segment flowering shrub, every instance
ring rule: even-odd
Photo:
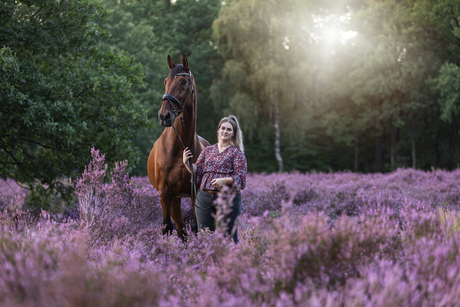
[[[346,173],[324,174],[252,174],[248,176],[247,187],[243,192],[243,211],[239,221],[239,245],[225,236],[225,215],[228,210],[223,196],[216,217],[219,223],[216,232],[205,231],[188,237],[185,242],[174,235],[161,235],[162,214],[158,193],[152,188],[147,178],[131,178],[125,173],[126,162],[118,163],[107,181],[103,155],[93,149],[93,159],[76,185],[80,211],[80,220],[57,223],[44,211],[34,220],[18,207],[20,200],[8,194],[0,197],[8,202],[0,215],[0,306],[97,306],[101,305],[138,306],[335,306],[453,306],[457,304],[460,286],[460,220],[458,213],[460,170],[423,172],[404,168],[390,174],[360,174]]]
[[[127,165],[127,161],[116,163],[115,167],[111,174],[110,183],[103,183],[106,176],[107,165],[104,165],[105,156],[98,153],[100,152],[92,148],[91,153],[93,159],[86,168],[81,179],[77,181],[75,190],[79,200],[80,222],[87,227],[91,235],[91,245],[97,245],[112,244],[114,238],[134,244],[138,239],[138,234],[149,230],[151,225],[159,225],[159,219],[161,215],[161,208],[158,192],[150,187],[136,185],[125,172]]]

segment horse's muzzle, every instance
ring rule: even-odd
[[[169,112],[165,112],[165,115],[158,113],[158,118],[159,120],[161,125],[165,127],[169,127],[173,125],[175,119],[175,115],[173,113]]]

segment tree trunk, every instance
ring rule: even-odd
[[[276,93],[274,93],[273,96],[275,111],[275,121],[274,125],[275,139],[275,156],[278,164],[279,172],[282,172],[284,168],[283,163],[283,161],[280,150],[280,138],[279,119],[279,115],[278,98]]]
[[[382,150],[381,141],[380,137],[377,137],[376,139],[376,143],[375,162],[375,172],[381,172],[382,170]]]
[[[439,131],[436,137],[435,147],[436,151],[436,167],[438,167],[439,169],[440,163],[440,155],[439,142],[441,134]]]
[[[355,137],[355,144],[354,161],[354,172],[358,172],[359,160],[359,138],[357,137]]]
[[[268,85],[272,87],[272,101],[274,108],[274,123],[275,145],[275,156],[277,161],[279,172],[282,172],[284,168],[283,161],[281,154],[280,147],[280,136],[279,113],[279,106],[278,95],[277,91],[273,87],[273,85]],[[269,48],[268,52],[271,63],[274,63],[273,49],[272,44],[272,25],[270,19],[269,21],[270,15],[266,21],[269,32],[269,40],[268,42]],[[272,4],[270,1],[270,5]]]
[[[390,170],[393,171],[395,170],[395,130],[393,126],[391,124],[390,143]]]
[[[412,123],[412,121],[409,121],[410,129],[410,134],[412,147],[411,150],[412,164],[412,168],[415,169],[416,167],[416,151],[415,134],[415,129]]]

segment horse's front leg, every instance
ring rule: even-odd
[[[174,229],[173,225],[171,221],[171,199],[169,196],[165,195],[167,193],[162,193],[160,199],[162,207],[163,215],[163,226],[164,226],[162,230],[163,235],[167,233],[172,234],[173,229]]]
[[[176,225],[176,230],[179,236],[182,240],[186,240],[185,239],[186,234],[184,230],[185,225],[182,214],[181,207],[181,199],[179,198],[173,198],[171,202],[171,215]]]

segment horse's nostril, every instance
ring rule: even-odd
[[[168,114],[167,112],[164,118],[166,121],[170,120],[171,119],[171,115],[168,111]]]

